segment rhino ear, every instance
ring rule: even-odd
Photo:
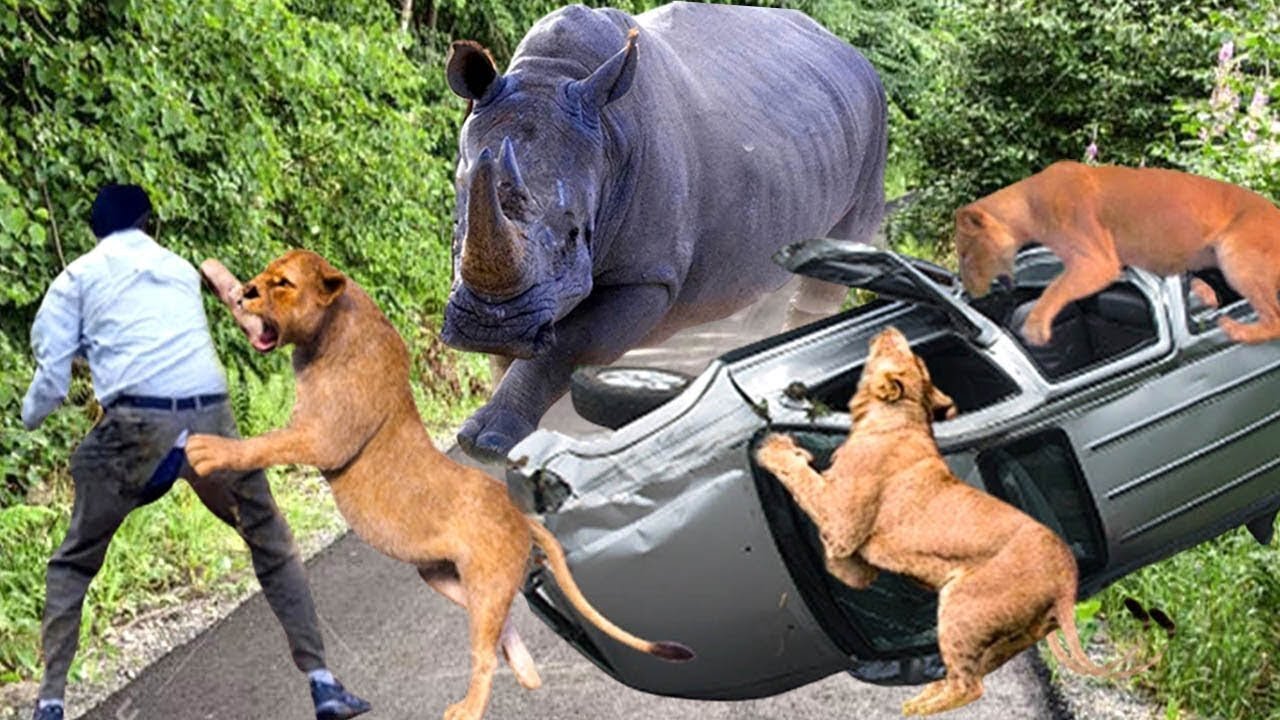
[[[487,95],[500,88],[503,80],[488,50],[474,41],[464,40],[452,42],[447,61],[447,81],[454,93],[468,100],[479,101]]]
[[[576,84],[583,107],[599,109],[623,96],[630,88],[635,75],[636,61],[636,39],[639,32],[638,28],[631,28],[628,34],[625,46],[589,76]]]

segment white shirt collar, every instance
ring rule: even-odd
[[[146,241],[151,241],[152,239],[149,235],[140,229],[131,228],[124,230],[117,231],[98,240],[99,244],[109,241],[130,244]]]

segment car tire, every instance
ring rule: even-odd
[[[573,405],[577,413],[586,420],[610,429],[617,429],[650,412],[680,394],[693,378],[683,373],[657,368],[613,366],[584,366],[576,369],[571,377],[570,392]]]

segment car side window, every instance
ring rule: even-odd
[[[1229,284],[1219,270],[1207,269],[1184,275],[1182,284],[1186,302],[1188,332],[1199,335],[1210,331],[1217,327],[1216,320],[1223,314],[1221,310],[1243,299]]]
[[[1046,378],[1057,382],[1111,362],[1157,342],[1159,335],[1152,306],[1147,296],[1128,280],[1115,283],[1100,292],[1067,305],[1055,318],[1050,343],[1042,347],[1032,345],[1021,339],[1021,328],[1044,288],[1022,286],[998,299],[983,298],[973,303],[976,308],[1001,325],[1020,341],[1027,354]]]
[[[913,345],[913,349],[925,362],[934,385],[951,397],[961,415],[998,404],[1016,395],[1020,389],[1007,373],[960,336],[948,333]],[[856,389],[863,368],[859,366],[809,390],[809,398],[827,408],[846,408]]]
[[[1068,544],[1076,558],[1082,575],[1102,569],[1106,563],[1105,544],[1095,505],[1069,439],[1064,431],[1053,429],[1018,439],[1005,445],[983,451],[976,460],[988,491],[1025,512],[1057,533]]]

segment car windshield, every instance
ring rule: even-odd
[[[944,268],[920,259],[905,257],[861,243],[828,239],[815,239],[786,246],[775,255],[775,261],[795,273],[854,288],[869,290],[882,296],[909,301],[938,309],[944,312],[956,330],[967,336],[981,341],[986,337],[985,328],[975,312],[968,309],[961,300],[961,287],[955,275]]]

